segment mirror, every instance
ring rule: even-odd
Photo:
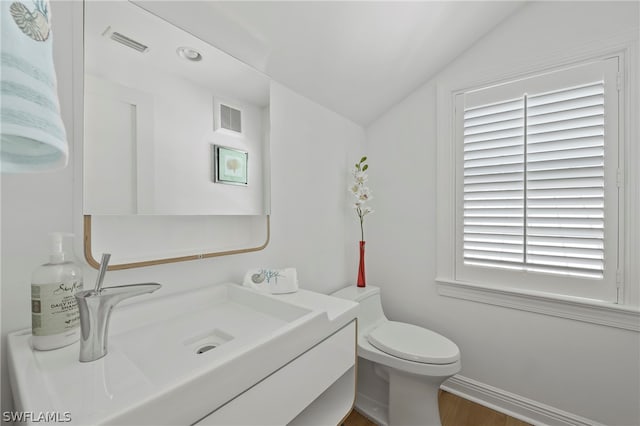
[[[84,13],[84,85],[83,209],[84,215],[269,215],[269,78],[254,69],[131,2],[98,2],[86,1]]]
[[[74,73],[84,74],[85,79],[74,79],[75,129],[76,152],[83,154],[75,170],[75,195],[83,200],[77,205],[83,221],[73,223],[87,262],[97,269],[98,263],[93,253],[112,252],[111,270],[198,259],[263,250],[269,242],[270,184],[269,166],[270,120],[270,81],[268,77],[205,42],[213,37],[201,28],[198,38],[160,18],[178,16],[197,18],[199,13],[182,1],[157,3],[159,10],[148,9],[155,2],[102,2],[87,1],[75,3],[74,30],[85,35],[74,46]]]

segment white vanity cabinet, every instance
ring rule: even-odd
[[[355,395],[356,349],[356,321],[354,320],[344,327],[262,380],[196,424],[201,425],[283,425],[287,424],[322,425],[331,425],[340,423],[352,407]]]

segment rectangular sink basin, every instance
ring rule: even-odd
[[[179,301],[181,306],[167,307],[163,320],[139,326],[132,330],[126,330],[125,318],[114,312],[109,349],[121,352],[129,359],[148,377],[153,378],[154,384],[160,385],[179,375],[185,375],[210,367],[211,363],[224,361],[249,345],[257,346],[265,340],[294,329],[312,318],[312,310],[290,304],[236,285],[217,286],[206,296]],[[199,353],[200,349],[208,345],[216,348]],[[135,312],[140,317],[142,312]]]
[[[84,364],[78,361],[79,343],[52,351],[40,352],[31,350],[29,331],[9,334],[9,359],[12,387],[17,410],[70,413],[72,424],[193,424],[317,343],[332,330],[341,327],[346,321],[336,320],[328,310],[303,304],[305,291],[294,297],[281,297],[264,294],[233,284],[222,284],[193,291],[161,297],[116,308],[111,317],[107,357]]]

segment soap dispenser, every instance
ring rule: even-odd
[[[79,313],[75,296],[76,292],[82,290],[83,285],[82,270],[73,260],[72,250],[73,234],[65,233],[52,233],[51,238],[51,249],[49,262],[40,266],[33,272],[31,288],[32,334],[32,345],[35,350],[50,350],[69,345],[79,340],[80,334],[80,322]]]

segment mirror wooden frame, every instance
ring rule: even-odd
[[[169,258],[155,259],[151,260],[127,263],[113,265],[109,265],[107,269],[109,271],[119,270],[163,264],[202,259],[230,255],[254,252],[262,250],[267,247],[270,240],[270,215],[266,215],[266,240],[262,245],[254,247],[204,253],[192,255]],[[84,215],[84,231],[83,235],[84,245],[84,255],[88,264],[95,269],[99,269],[100,265],[99,261],[94,258],[91,246],[91,215]]]

